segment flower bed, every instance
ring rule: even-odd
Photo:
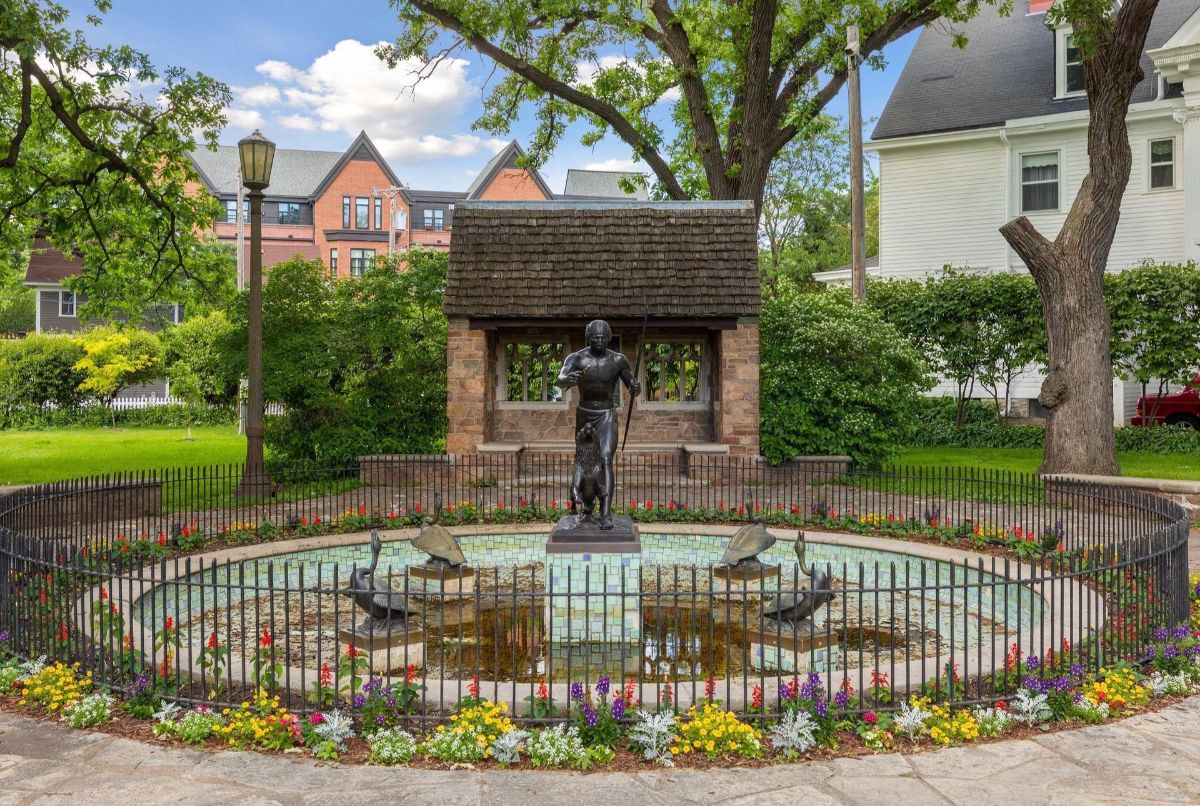
[[[1191,623],[1154,630],[1142,656],[1110,661],[1097,672],[1084,672],[1070,646],[1049,647],[1039,656],[1020,657],[1015,647],[999,674],[1020,684],[1014,696],[991,707],[956,708],[947,703],[961,685],[954,668],[898,703],[895,711],[864,710],[869,703],[891,703],[888,675],[875,671],[868,692],[857,692],[847,679],[833,692],[825,691],[820,674],[794,679],[780,687],[781,715],[768,716],[762,706],[762,691],[755,691],[756,714],[740,717],[723,708],[710,679],[703,700],[680,714],[668,685],[658,703],[637,702],[632,682],[618,686],[606,678],[571,684],[571,703],[561,710],[543,685],[528,700],[527,716],[538,721],[529,730],[515,725],[506,705],[480,698],[477,683],[453,710],[448,723],[426,733],[412,714],[413,681],[388,686],[361,670],[347,710],[325,707],[305,718],[290,713],[270,691],[262,690],[239,706],[216,713],[200,707],[187,712],[164,698],[170,692],[131,685],[119,706],[105,694],[91,694],[91,678],[74,667],[0,656],[0,702],[7,707],[60,719],[71,727],[104,726],[140,736],[150,732],[161,740],[207,747],[279,751],[304,749],[321,759],[387,764],[450,765],[463,763],[579,769],[770,762],[959,745],[1037,731],[1099,723],[1170,702],[1200,690],[1200,574],[1192,577]],[[331,693],[315,689],[314,702],[326,706]],[[347,652],[352,671],[358,671],[355,654]],[[158,709],[148,714],[144,705],[156,701]],[[8,637],[0,633],[0,654]]]

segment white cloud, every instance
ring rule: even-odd
[[[608,171],[618,171],[644,173],[648,173],[648,168],[643,162],[631,159],[611,158],[598,162],[589,163],[582,167],[585,170]]]
[[[279,122],[285,127],[304,131],[314,131],[317,127],[317,122],[311,118],[298,114],[291,114],[279,118]]]
[[[252,129],[261,127],[263,123],[263,116],[259,111],[250,109],[244,109],[231,107],[226,110],[226,116],[228,121],[228,125],[238,128]]]
[[[618,67],[626,64],[640,75],[644,75],[645,69],[630,57],[614,54],[606,54],[597,59],[592,61],[576,63],[576,83],[581,86],[589,86],[593,83],[600,72]],[[657,103],[680,101],[682,96],[679,87],[671,87],[660,96]]]
[[[253,107],[278,104],[282,98],[278,87],[270,84],[261,84],[251,87],[234,87],[233,92],[238,101],[247,106]]]
[[[278,122],[285,127],[309,131],[340,131],[351,137],[365,129],[386,159],[400,162],[440,157],[466,157],[499,149],[504,142],[457,132],[460,118],[475,102],[481,90],[468,77],[469,63],[466,59],[445,59],[432,73],[418,80],[417,73],[424,66],[416,60],[407,60],[391,70],[374,55],[375,45],[349,39],[338,42],[333,48],[303,68],[276,60],[262,62],[255,69],[273,82],[244,90],[238,98],[252,107],[283,103]],[[250,102],[248,92],[256,92],[260,102]]]

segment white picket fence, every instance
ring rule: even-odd
[[[184,405],[184,400],[169,395],[167,396],[141,396],[119,397],[112,401],[110,408],[117,411],[133,410],[151,408],[159,406]]]

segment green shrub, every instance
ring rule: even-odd
[[[73,409],[40,409],[28,407],[15,409],[8,418],[7,427],[13,429],[48,429],[72,427],[110,427],[115,419],[116,427],[144,427],[185,428],[189,422],[189,412],[184,405],[164,405],[118,411],[114,413],[103,405],[84,405]],[[224,426],[236,424],[237,412],[231,407],[219,408],[205,407],[197,409],[192,413],[190,421],[193,425],[206,426]]]
[[[51,404],[63,409],[70,409],[79,405],[87,396],[79,389],[87,375],[75,366],[84,356],[84,349],[70,337],[33,334],[24,339],[0,341],[0,414],[5,425],[17,410],[40,407]]]
[[[918,351],[872,309],[854,305],[845,293],[804,294],[783,282],[776,296],[764,300],[761,321],[761,442],[763,454],[774,463],[802,454],[848,454],[859,462],[874,465],[884,462],[911,438],[914,423],[912,415],[921,393],[931,385],[926,365]]]
[[[285,414],[267,418],[265,435],[273,467],[352,467],[358,455],[369,453],[435,453],[443,451],[446,427],[446,354],[447,324],[441,308],[446,274],[446,253],[413,250],[405,254],[405,264],[383,258],[363,277],[347,282],[332,282],[321,261],[293,260],[274,266],[264,292],[264,395],[268,402],[283,403]],[[243,296],[230,316],[236,330],[224,343],[231,361],[245,362],[245,300]]]

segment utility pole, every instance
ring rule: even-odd
[[[373,188],[373,194],[376,198],[382,194],[389,199],[388,255],[394,254],[396,243],[397,216],[396,205],[396,197],[408,189],[405,185],[384,188]],[[403,227],[403,217],[401,216],[401,227]]]
[[[847,28],[847,39],[845,51],[847,56],[849,123],[851,156],[851,250],[852,286],[853,298],[858,303],[866,300],[864,180],[861,105],[859,66],[861,58],[861,49],[858,27],[850,24]]]

